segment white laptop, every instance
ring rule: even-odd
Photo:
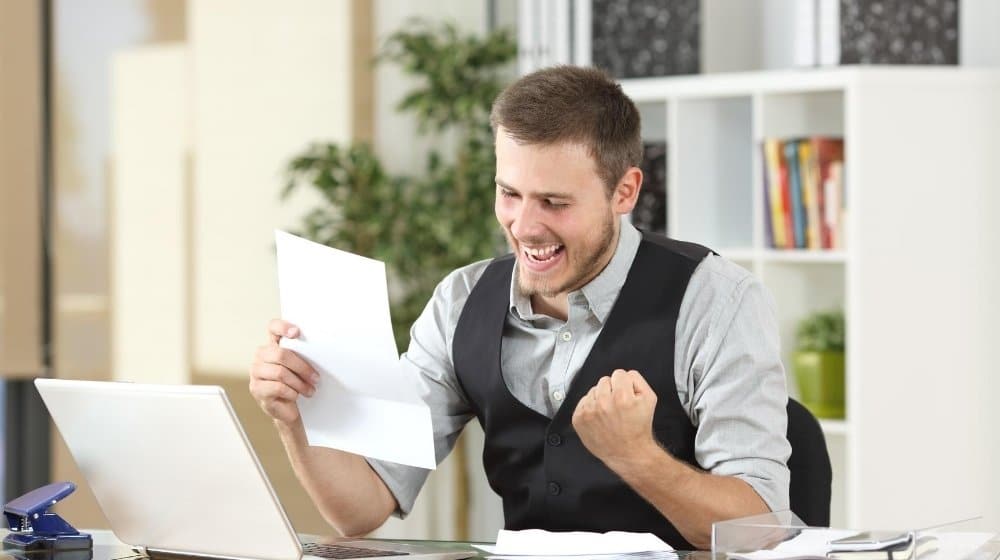
[[[358,539],[324,539],[319,543],[301,543],[287,518],[222,388],[214,386],[174,386],[108,382],[36,379],[36,387],[118,539],[153,556],[158,553],[223,558],[241,558],[265,560],[297,560],[302,557],[365,558],[406,555],[414,559],[456,560],[473,556],[475,551],[436,550],[423,546]]]

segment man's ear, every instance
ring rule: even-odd
[[[641,188],[643,177],[642,171],[636,167],[630,167],[619,180],[612,197],[612,203],[613,211],[618,214],[627,214],[631,212],[635,206]]]

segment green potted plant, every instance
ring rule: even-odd
[[[793,354],[792,363],[801,401],[816,417],[840,419],[845,415],[845,325],[843,311],[836,310],[818,312],[808,315],[799,322],[796,334],[796,350]]]

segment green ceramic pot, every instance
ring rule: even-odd
[[[845,414],[845,383],[844,379],[845,361],[843,352],[826,351],[822,352],[810,351],[806,352],[795,352],[792,357],[794,371],[802,404],[819,418],[842,419]]]

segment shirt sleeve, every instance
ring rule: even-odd
[[[431,413],[436,461],[439,465],[450,452],[462,430],[473,414],[455,375],[452,359],[452,341],[459,316],[471,290],[489,261],[482,261],[452,272],[437,286],[429,302],[410,330],[410,343],[408,349],[399,359],[405,373],[418,377],[421,396],[430,409]],[[366,458],[369,464],[385,483],[397,502],[398,508],[394,514],[404,519],[413,508],[417,496],[426,481],[430,470],[371,458]]]
[[[695,457],[700,466],[713,474],[736,477],[748,483],[773,511],[789,509],[789,473],[786,463],[792,451],[786,437],[787,419],[787,389],[780,354],[780,340],[772,300],[763,285],[746,270],[717,256],[709,256],[701,263],[692,276],[679,313],[675,363],[680,400],[696,428]]]

